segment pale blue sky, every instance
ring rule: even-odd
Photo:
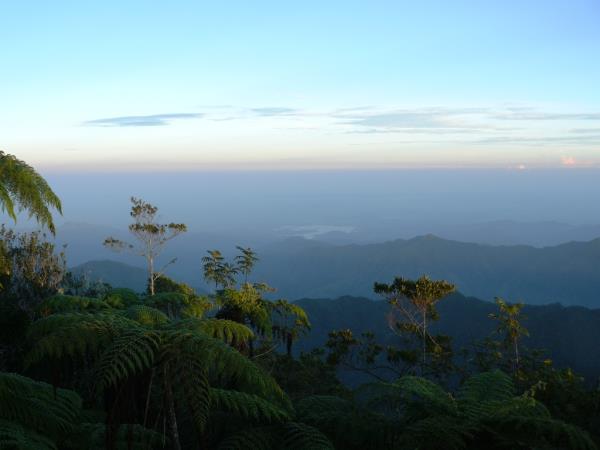
[[[540,167],[600,167],[600,4],[597,0],[539,1],[254,1],[203,2],[199,1],[106,1],[99,2],[15,1],[0,3],[0,100],[0,148],[18,155],[42,170],[338,169],[461,167],[539,168]]]

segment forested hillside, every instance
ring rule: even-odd
[[[523,323],[531,335],[523,338],[523,345],[533,349],[543,349],[546,357],[551,358],[559,367],[570,367],[580,373],[585,374],[592,383],[600,376],[600,348],[596,345],[600,340],[600,309],[589,309],[582,307],[565,307],[558,304],[540,306],[526,305],[523,309]],[[390,329],[387,317],[389,312],[389,304],[382,300],[375,301],[366,298],[352,297],[342,297],[335,299],[302,299],[295,302],[305,310],[311,319],[311,332],[300,339],[296,349],[307,351],[323,346],[326,342],[331,329],[350,329],[357,335],[369,331],[376,333],[380,342],[398,345],[399,336]],[[455,293],[447,297],[438,307],[440,318],[431,329],[435,332],[451,336],[454,349],[465,348],[493,334],[494,324],[488,317],[497,307],[492,303]]]
[[[448,241],[430,235],[407,240],[399,240],[377,244],[336,246],[302,240],[293,240],[263,250],[263,258],[256,268],[257,277],[268,279],[278,286],[279,295],[293,299],[304,297],[327,298],[349,295],[373,297],[372,286],[377,280],[388,279],[398,274],[413,278],[427,273],[434,278],[446,279],[456,284],[464,294],[487,300],[500,296],[533,304],[561,303],[565,305],[578,305],[600,308],[600,239],[587,242],[573,242],[552,247],[538,248],[526,246],[495,246]]]

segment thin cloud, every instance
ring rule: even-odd
[[[122,116],[98,119],[87,121],[82,124],[85,126],[120,127],[135,127],[158,126],[165,126],[170,124],[173,120],[186,119],[195,119],[203,117],[203,114],[199,113],[169,113],[167,114],[141,115],[139,116]]]
[[[600,128],[578,128],[574,129],[569,130],[571,133],[582,134],[590,134],[588,133],[596,134],[600,135]]]
[[[595,145],[600,143],[600,135],[583,135],[581,136],[559,136],[541,137],[497,136],[478,140],[476,143],[483,144],[522,144],[526,145],[563,144]]]
[[[494,118],[501,120],[530,121],[539,121],[562,120],[600,120],[600,113],[558,113],[536,112],[529,113],[508,113],[495,115]]]
[[[254,113],[260,116],[270,117],[275,116],[286,116],[295,115],[300,111],[294,108],[282,107],[262,107],[260,108],[251,108],[250,110]]]

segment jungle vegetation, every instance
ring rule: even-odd
[[[208,295],[199,295],[189,286],[171,279],[149,265],[147,288],[143,293],[107,285],[67,273],[64,258],[40,232],[16,233],[5,228],[1,236],[4,249],[2,288],[0,292],[0,448],[37,450],[130,449],[283,449],[289,450],[350,449],[596,449],[599,443],[600,393],[567,368],[555,368],[550,360],[519,345],[527,331],[522,322],[521,305],[497,299],[497,311],[488,319],[496,324],[496,332],[467,350],[453,348],[450,337],[434,333],[430,325],[439,318],[437,307],[456,287],[445,281],[423,277],[413,280],[400,277],[373,287],[389,304],[388,326],[402,339],[398,345],[384,346],[377,341],[377,330],[355,337],[351,330],[331,330],[326,346],[297,355],[293,350],[298,338],[310,331],[310,319],[299,305],[275,298],[276,290],[252,275],[258,256],[252,249],[240,246],[238,256],[228,261],[218,249],[198,256],[198,275],[215,287]],[[0,173],[6,211],[18,204],[52,231],[48,207],[60,208],[60,203],[29,168],[15,169],[16,159],[8,159],[9,171]],[[156,206],[133,198],[131,231],[145,247],[138,253],[148,259],[171,238],[185,230],[185,224],[156,224]],[[370,381],[352,388],[338,380],[339,368],[362,372]],[[108,245],[131,248],[111,241]]]

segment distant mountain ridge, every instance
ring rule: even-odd
[[[144,269],[120,262],[109,260],[99,260],[97,261],[89,261],[71,268],[70,271],[76,275],[86,277],[92,281],[99,281],[108,283],[114,287],[119,287],[128,288],[138,292],[144,291],[146,287],[147,273]]]
[[[488,300],[498,296],[533,304],[561,303],[567,305],[600,306],[600,239],[584,242],[571,242],[552,247],[539,248],[528,246],[496,246],[445,240],[432,235],[427,235],[405,240],[401,239],[377,244],[335,246],[330,244],[315,245],[314,242],[304,248],[295,241],[293,245],[283,244],[279,247],[273,246],[261,254],[261,260],[257,266],[256,278],[267,280],[277,287],[280,295],[291,298],[308,297],[334,297],[349,295],[373,297],[372,288],[375,281],[391,281],[395,275],[413,278],[424,275],[453,282],[465,294]]]
[[[214,235],[190,232],[172,241],[165,251],[159,265],[173,258],[178,260],[166,270],[168,275],[201,289],[211,289],[203,282],[201,260],[208,249],[221,249],[227,258],[233,255],[236,244],[253,247],[258,253],[260,260],[253,275],[254,281],[265,281],[278,289],[277,295],[293,300],[305,297],[320,297],[333,298],[344,295],[373,297],[372,288],[374,281],[390,281],[394,276],[417,277],[426,274],[434,278],[446,279],[456,284],[458,289],[465,294],[488,300],[498,296],[533,304],[561,303],[567,305],[578,305],[600,307],[600,239],[583,242],[570,242],[550,247],[541,248],[523,245],[497,245],[468,243],[444,239],[431,235],[371,244],[337,244],[298,237],[277,241],[257,241],[248,243]],[[59,235],[58,242],[68,242],[67,252],[68,263],[75,265],[92,260],[113,260],[133,266],[144,264],[141,258],[131,255],[113,253],[102,246],[102,240],[116,231],[109,228],[71,226],[68,231]],[[126,238],[128,233],[121,231],[116,238]],[[129,283],[122,276],[119,282]]]

